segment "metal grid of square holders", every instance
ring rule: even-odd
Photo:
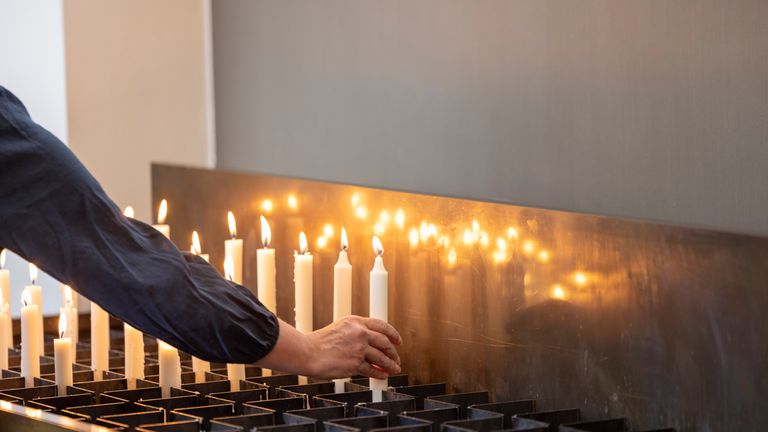
[[[17,351],[11,351],[8,370],[4,370],[0,379],[0,396],[4,409],[15,404],[24,406],[24,410],[13,413],[6,409],[0,412],[0,428],[13,423],[13,416],[34,418],[36,430],[94,430],[93,424],[111,430],[146,432],[252,431],[319,432],[391,431],[410,432],[518,431],[580,431],[613,432],[633,430],[625,418],[583,419],[578,408],[537,407],[535,400],[493,401],[487,391],[448,394],[446,383],[413,384],[405,374],[389,377],[390,389],[384,392],[382,402],[373,402],[367,378],[354,378],[345,385],[345,393],[334,393],[334,383],[313,381],[301,386],[297,375],[275,373],[270,376],[262,376],[261,369],[252,365],[246,365],[246,377],[239,391],[231,391],[224,364],[212,364],[204,382],[196,382],[189,356],[182,353],[182,386],[171,390],[171,397],[162,398],[158,380],[157,350],[155,341],[145,337],[146,355],[145,380],[138,380],[134,389],[129,389],[123,374],[123,351],[112,349],[110,359],[111,370],[96,382],[89,367],[90,353],[87,343],[79,343],[74,367],[74,385],[67,388],[67,395],[59,395],[54,380],[53,358],[49,355],[41,357],[41,376],[32,388],[26,388],[19,372],[20,358]],[[122,347],[122,339],[112,339],[113,349]],[[51,355],[50,339],[45,353]]]

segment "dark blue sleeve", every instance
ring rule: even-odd
[[[214,362],[245,363],[256,361],[271,351],[277,340],[279,329],[277,318],[257,300],[249,290],[226,280],[201,258],[181,252],[168,240],[149,225],[124,217],[96,180],[61,141],[31,120],[24,106],[11,92],[0,86],[0,244],[39,266],[44,271],[77,291],[119,319],[192,355]]]

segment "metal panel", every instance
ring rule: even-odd
[[[225,213],[231,209],[237,215],[239,236],[245,240],[244,285],[256,290],[256,250],[260,246],[259,215],[265,214],[271,223],[277,258],[278,316],[293,323],[293,251],[298,248],[298,231],[307,231],[314,257],[314,327],[326,326],[332,319],[332,269],[337,257],[340,227],[344,224],[350,236],[350,260],[353,266],[353,312],[364,316],[368,311],[368,274],[374,258],[370,239],[383,210],[391,217],[382,234],[390,280],[390,320],[405,337],[400,351],[405,369],[420,382],[448,382],[451,391],[489,390],[495,400],[536,399],[538,409],[581,407],[584,418],[627,417],[634,429],[673,425],[682,430],[757,429],[766,419],[768,404],[763,396],[768,388],[768,354],[764,326],[768,297],[768,239],[604,217],[269,176],[154,165],[153,170],[153,204],[166,197],[170,204],[169,220],[174,243],[187,250],[193,228],[201,232],[204,250],[219,269],[223,261],[223,242],[228,236]],[[318,247],[317,240],[329,222],[335,230],[324,249]],[[409,244],[409,230],[419,232],[423,222],[425,235],[416,245]],[[351,197],[358,196],[368,215],[359,218]],[[268,214],[260,207],[264,199],[272,199],[274,209]],[[398,208],[406,215],[402,229],[394,222]],[[288,208],[287,198],[291,193],[297,198],[298,209]],[[498,239],[507,243],[503,254]],[[437,235],[429,235],[431,223]]]

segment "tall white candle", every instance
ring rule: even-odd
[[[159,377],[159,382],[161,389],[161,394],[164,399],[170,397],[172,387],[181,388],[181,368],[179,355],[177,349],[162,341],[158,340]]]
[[[145,364],[144,359],[145,355],[144,350],[144,342],[142,332],[129,325],[128,323],[124,323],[124,353],[125,357],[124,361],[125,375],[129,389],[135,388],[137,379],[144,379],[144,368]]]
[[[21,323],[21,373],[25,380],[25,387],[34,387],[34,377],[39,376],[40,372],[40,364],[39,359],[40,353],[38,345],[37,332],[38,332],[37,325],[38,307],[31,302],[31,293],[25,288],[22,294]]]
[[[79,339],[79,316],[77,306],[77,295],[68,285],[62,284],[61,287],[63,299],[63,304],[62,308],[67,312],[67,321],[68,337],[70,337],[74,346],[76,347]]]
[[[239,391],[240,387],[240,380],[245,378],[245,366],[241,364],[227,364],[228,377],[231,383],[231,391]],[[225,277],[232,282],[233,276],[233,260],[229,256],[225,258],[224,268],[225,270]]]
[[[10,271],[4,268],[7,254],[7,250],[3,248],[0,252],[0,290],[4,304],[10,304],[10,291],[11,287],[10,282]],[[5,325],[6,337],[5,339],[7,348],[13,348],[13,336],[10,313],[5,319],[6,323]]]
[[[29,263],[29,271],[31,284],[25,288],[30,292],[31,304],[37,305],[37,315],[36,319],[37,323],[35,329],[35,338],[37,345],[37,351],[41,356],[44,352],[44,332],[42,312],[42,288],[36,285],[36,281],[38,276],[38,269],[33,263]]]
[[[295,261],[294,270],[295,296],[295,325],[297,330],[304,333],[309,333],[313,331],[313,258],[308,249],[308,244],[305,232],[300,232],[300,251],[294,254]],[[307,383],[307,377],[299,377],[299,384]]]
[[[380,240],[377,236],[373,236],[373,248],[376,255],[374,265],[370,273],[369,315],[373,318],[388,321],[388,274],[384,266],[382,255],[384,251]],[[377,402],[382,400],[382,391],[386,389],[388,385],[388,379],[378,379],[370,378],[369,385],[373,393],[373,401]]]
[[[109,314],[101,308],[95,302],[91,302],[91,309],[90,313],[91,323],[91,367],[94,372],[94,380],[102,380],[103,372],[109,370],[109,351],[110,347],[109,326]]]
[[[231,257],[233,268],[232,279],[235,283],[242,284],[243,282],[243,240],[237,238],[237,233],[235,219],[233,214],[230,210],[227,215],[230,234],[231,238],[225,241],[225,257]]]
[[[72,365],[74,358],[72,341],[70,337],[65,337],[68,332],[67,327],[67,318],[68,314],[66,311],[60,315],[59,322],[59,338],[54,339],[54,355],[55,381],[58,387],[58,396],[66,395],[66,387],[73,385],[73,369]]]
[[[170,225],[166,224],[166,220],[168,212],[168,207],[167,200],[162,199],[158,209],[158,213],[157,222],[153,227],[157,230],[161,232],[166,238],[170,239]]]
[[[351,314],[352,274],[352,267],[349,261],[347,252],[348,244],[346,230],[342,226],[341,235],[341,249],[338,260],[334,267],[334,297],[333,320],[336,321]],[[345,383],[351,380],[348,377],[347,379],[338,379],[334,380],[336,393],[344,393]]]
[[[210,363],[193,356],[192,357],[192,365],[195,376],[195,382],[202,383],[206,381],[205,376],[206,372],[210,371]],[[199,256],[207,262],[209,261],[209,255],[202,253],[201,243],[197,231],[193,231],[192,238],[191,253]]]
[[[271,311],[276,314],[276,274],[275,249],[269,248],[271,241],[271,229],[265,217],[261,215],[260,219],[261,225],[261,236],[263,248],[257,250],[257,289],[258,299]],[[271,376],[272,372],[270,369],[262,368],[262,376]]]
[[[10,310],[9,305],[2,300],[0,300],[2,303],[0,306],[0,370],[8,370],[8,349],[5,348],[8,345],[6,340],[8,336],[7,327],[10,323],[7,319],[10,314]]]
[[[257,288],[259,300],[272,312],[276,314],[276,278],[275,249],[269,248],[271,241],[271,229],[265,217],[261,215],[260,219],[261,225],[261,236],[263,248],[257,250]]]

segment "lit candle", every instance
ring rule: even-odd
[[[369,313],[370,317],[386,321],[388,321],[388,274],[384,266],[382,255],[384,251],[383,246],[379,238],[375,236],[373,238],[373,248],[376,255],[374,265],[370,273],[370,284]],[[373,401],[378,402],[382,400],[382,391],[386,389],[388,385],[388,379],[378,379],[370,378],[369,385],[373,393]]]
[[[295,260],[294,271],[295,293],[295,326],[298,331],[305,333],[309,333],[313,331],[313,258],[308,249],[308,244],[305,232],[300,232],[300,251],[294,253]],[[307,383],[307,377],[299,377],[299,384]]]
[[[8,335],[7,328],[10,322],[8,319],[10,315],[10,310],[9,305],[0,299],[1,304],[0,307],[0,370],[8,370],[8,349],[4,348],[8,345],[7,340]]]
[[[63,307],[59,310],[67,314],[67,328],[68,332],[67,336],[71,338],[73,344],[76,348],[78,342],[79,332],[79,324],[78,319],[79,319],[77,307],[77,294],[73,292],[70,286],[63,284],[61,286],[63,301]]]
[[[158,211],[157,224],[153,225],[154,228],[162,233],[166,238],[170,239],[170,226],[166,223],[166,219],[168,211],[168,205],[166,199],[162,199],[159,206]]]
[[[44,351],[44,332],[42,312],[42,288],[35,284],[38,276],[38,268],[33,264],[29,262],[29,272],[31,284],[25,288],[29,290],[31,300],[31,304],[37,305],[37,323],[35,329],[35,338],[37,345],[37,351],[41,356]]]
[[[192,236],[192,244],[190,250],[192,254],[199,256],[207,262],[209,261],[209,254],[203,254],[202,252],[200,239],[197,231],[193,231]]]
[[[264,216],[260,216],[261,228],[261,236],[263,248],[257,250],[257,287],[258,299],[273,313],[277,313],[276,304],[276,275],[275,250],[269,247],[271,240],[271,229],[268,222]],[[271,376],[273,371],[265,368],[261,370],[263,376]]]
[[[109,326],[109,314],[94,302],[91,302],[91,309],[90,313],[91,323],[91,368],[94,372],[94,380],[102,380],[103,372],[109,370],[109,351],[110,347]]]
[[[21,373],[25,380],[25,387],[34,387],[34,377],[39,376],[40,372],[40,367],[39,358],[40,354],[37,335],[39,331],[37,328],[38,324],[37,318],[38,314],[38,306],[33,304],[30,291],[27,286],[22,293],[21,324]]]
[[[227,364],[227,372],[231,385],[231,391],[240,391],[240,380],[245,380],[245,365],[241,364]],[[226,279],[233,280],[233,260],[229,256],[225,258],[224,266]]]
[[[346,230],[342,226],[341,235],[341,249],[338,260],[334,267],[334,300],[333,319],[336,321],[351,314],[352,276],[352,267],[349,261],[347,252],[348,244]],[[340,393],[344,391],[344,383],[349,381],[348,377],[347,379],[338,379],[334,380],[336,393]]]
[[[59,338],[54,340],[54,357],[55,381],[58,387],[58,396],[66,395],[66,387],[73,385],[73,370],[72,366],[73,360],[73,350],[71,338],[66,336],[67,332],[67,312],[60,314],[59,321]]]
[[[142,332],[136,329],[127,323],[124,323],[124,360],[125,376],[127,380],[128,389],[134,389],[136,385],[136,379],[144,379],[144,342]]]
[[[195,382],[201,383],[206,381],[205,376],[206,372],[210,371],[210,363],[193,356],[192,357],[192,365],[195,376]],[[209,261],[209,254],[202,254],[201,243],[197,231],[193,231],[192,240],[191,253],[199,256],[207,262]]]
[[[0,290],[2,293],[2,300],[3,304],[10,304],[10,271],[4,268],[6,259],[7,251],[5,248],[0,251]],[[7,348],[12,349],[13,347],[13,337],[10,314],[5,318],[7,321],[5,328],[6,334],[6,339],[5,339]]]
[[[242,278],[243,240],[237,238],[237,233],[235,219],[233,214],[230,210],[227,215],[229,229],[231,238],[225,241],[225,258],[228,257],[232,260],[233,269],[231,280],[238,284],[242,284]]]
[[[171,387],[181,388],[181,368],[179,355],[177,349],[158,339],[159,378],[159,382],[161,389],[161,397],[167,398],[171,396]]]

